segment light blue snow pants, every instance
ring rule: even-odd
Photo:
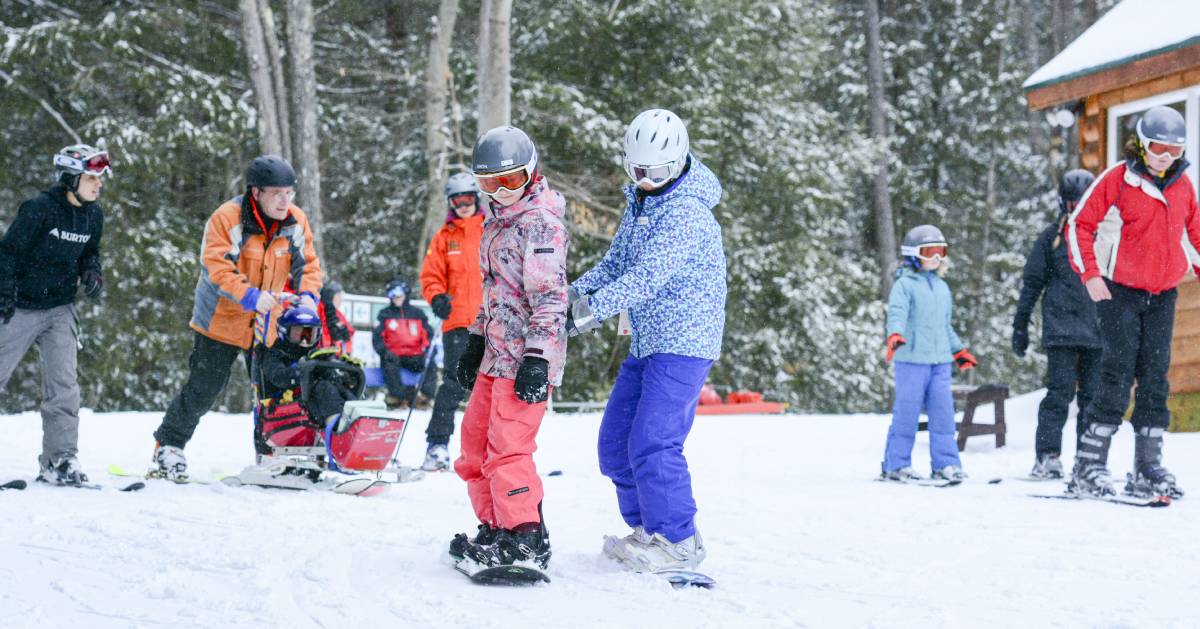
[[[952,363],[922,364],[896,361],[895,366],[895,396],[892,422],[888,432],[882,471],[887,472],[911,466],[911,457],[922,409],[927,413],[932,469],[937,470],[951,465],[962,468],[956,442],[956,430],[954,406],[950,387]]]

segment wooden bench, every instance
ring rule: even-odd
[[[1003,384],[985,384],[981,385],[952,385],[951,390],[955,401],[963,403],[963,420],[957,423],[957,445],[960,452],[965,449],[967,438],[973,436],[994,434],[997,448],[1004,446],[1006,436],[1005,401],[1009,396],[1009,387]],[[977,424],[973,422],[976,406],[992,402],[994,409],[994,424]],[[920,421],[918,430],[924,431],[928,429],[928,421]]]

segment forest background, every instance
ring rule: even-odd
[[[53,152],[77,139],[109,149],[116,167],[103,192],[105,292],[101,302],[80,299],[83,404],[98,410],[161,410],[182,385],[191,341],[188,325],[204,221],[221,202],[239,193],[248,160],[265,151],[286,154],[301,173],[298,202],[318,223],[325,268],[352,293],[379,294],[393,274],[416,279],[424,240],[444,215],[440,181],[465,167],[480,128],[508,121],[526,130],[539,145],[545,175],[568,198],[571,279],[590,268],[605,251],[623,206],[620,150],[624,127],[643,108],[669,107],[687,122],[694,152],[719,175],[726,195],[715,211],[724,230],[729,290],[724,350],[710,377],[719,390],[753,389],[807,413],[885,410],[893,388],[882,350],[885,291],[898,237],[917,223],[937,223],[951,242],[955,327],[981,363],[967,380],[1007,383],[1019,392],[1040,387],[1044,355],[1015,359],[1010,350],[1011,321],[1025,256],[1038,231],[1057,216],[1056,178],[1077,163],[1075,132],[1027,110],[1020,87],[1023,80],[1116,2],[1112,0],[865,0],[852,2],[719,0],[465,0],[175,0],[171,2],[0,0],[0,222],[7,228],[20,202],[50,184]],[[602,333],[570,342],[566,377],[555,399],[604,399],[629,344],[608,324]],[[41,395],[36,352],[29,353],[0,399],[0,413],[35,408]],[[248,387],[230,385],[220,404],[226,410],[248,409]]]

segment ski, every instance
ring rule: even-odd
[[[178,484],[190,484],[207,485],[212,483],[208,481],[189,478],[182,480],[177,480],[169,479],[159,475],[155,470],[151,470],[143,474],[138,474],[128,471],[124,468],[118,465],[108,465],[107,472],[110,476],[125,478],[140,478],[148,480],[162,480]]]
[[[93,483],[80,483],[76,484],[66,483],[56,483],[44,480],[39,477],[36,481],[41,484],[52,487],[62,487],[69,488],[86,489],[99,491],[104,489],[104,485]],[[147,485],[143,482],[137,481],[121,487],[117,487],[117,490],[123,492],[135,492],[144,489]]]
[[[0,485],[0,490],[22,490],[26,489],[27,485],[26,481],[18,479],[17,480],[13,480]]]
[[[962,480],[925,479],[899,480],[877,477],[875,480],[879,482],[918,486],[926,487],[941,488],[952,487],[962,484]]]
[[[1074,500],[1078,501],[1090,500],[1137,507],[1161,508],[1170,506],[1171,500],[1169,496],[1157,496],[1150,498],[1141,498],[1117,495],[1111,496],[1094,496],[1086,494],[1077,494],[1065,492],[1060,494],[1027,494],[1031,497],[1045,499]]]

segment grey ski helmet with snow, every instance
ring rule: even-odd
[[[657,186],[678,177],[686,165],[690,147],[688,133],[682,120],[673,112],[663,109],[651,109],[641,113],[630,123],[625,134],[623,152],[623,164],[626,172],[635,183],[646,181]]]
[[[265,188],[270,187],[290,187],[296,185],[296,177],[294,169],[284,158],[272,155],[264,155],[255,158],[248,167],[245,175],[247,187]]]
[[[901,248],[901,256],[917,256],[922,246],[942,244],[948,244],[940,229],[933,225],[919,225],[909,230],[905,235],[902,241]]]
[[[448,178],[444,186],[444,196],[447,198],[460,194],[471,193],[478,195],[479,191],[478,186],[472,174],[468,173],[456,173]]]
[[[1138,121],[1136,127],[1137,136],[1143,148],[1151,141],[1175,145],[1186,145],[1186,124],[1182,115],[1173,108],[1165,106],[1156,106],[1146,111]]]
[[[534,143],[524,131],[512,126],[500,126],[487,131],[480,135],[474,147],[472,156],[473,172],[477,174],[485,174],[500,173],[524,167],[531,177],[537,166],[538,155]]]
[[[1089,171],[1082,169],[1075,169],[1065,172],[1060,180],[1059,191],[1059,200],[1060,210],[1066,212],[1069,203],[1076,203],[1080,200],[1087,189],[1095,180],[1095,176]]]
[[[93,175],[111,174],[111,166],[107,152],[87,144],[75,144],[64,147],[53,158],[55,179],[66,186],[68,190],[73,192],[77,190],[80,176],[86,172]]]

